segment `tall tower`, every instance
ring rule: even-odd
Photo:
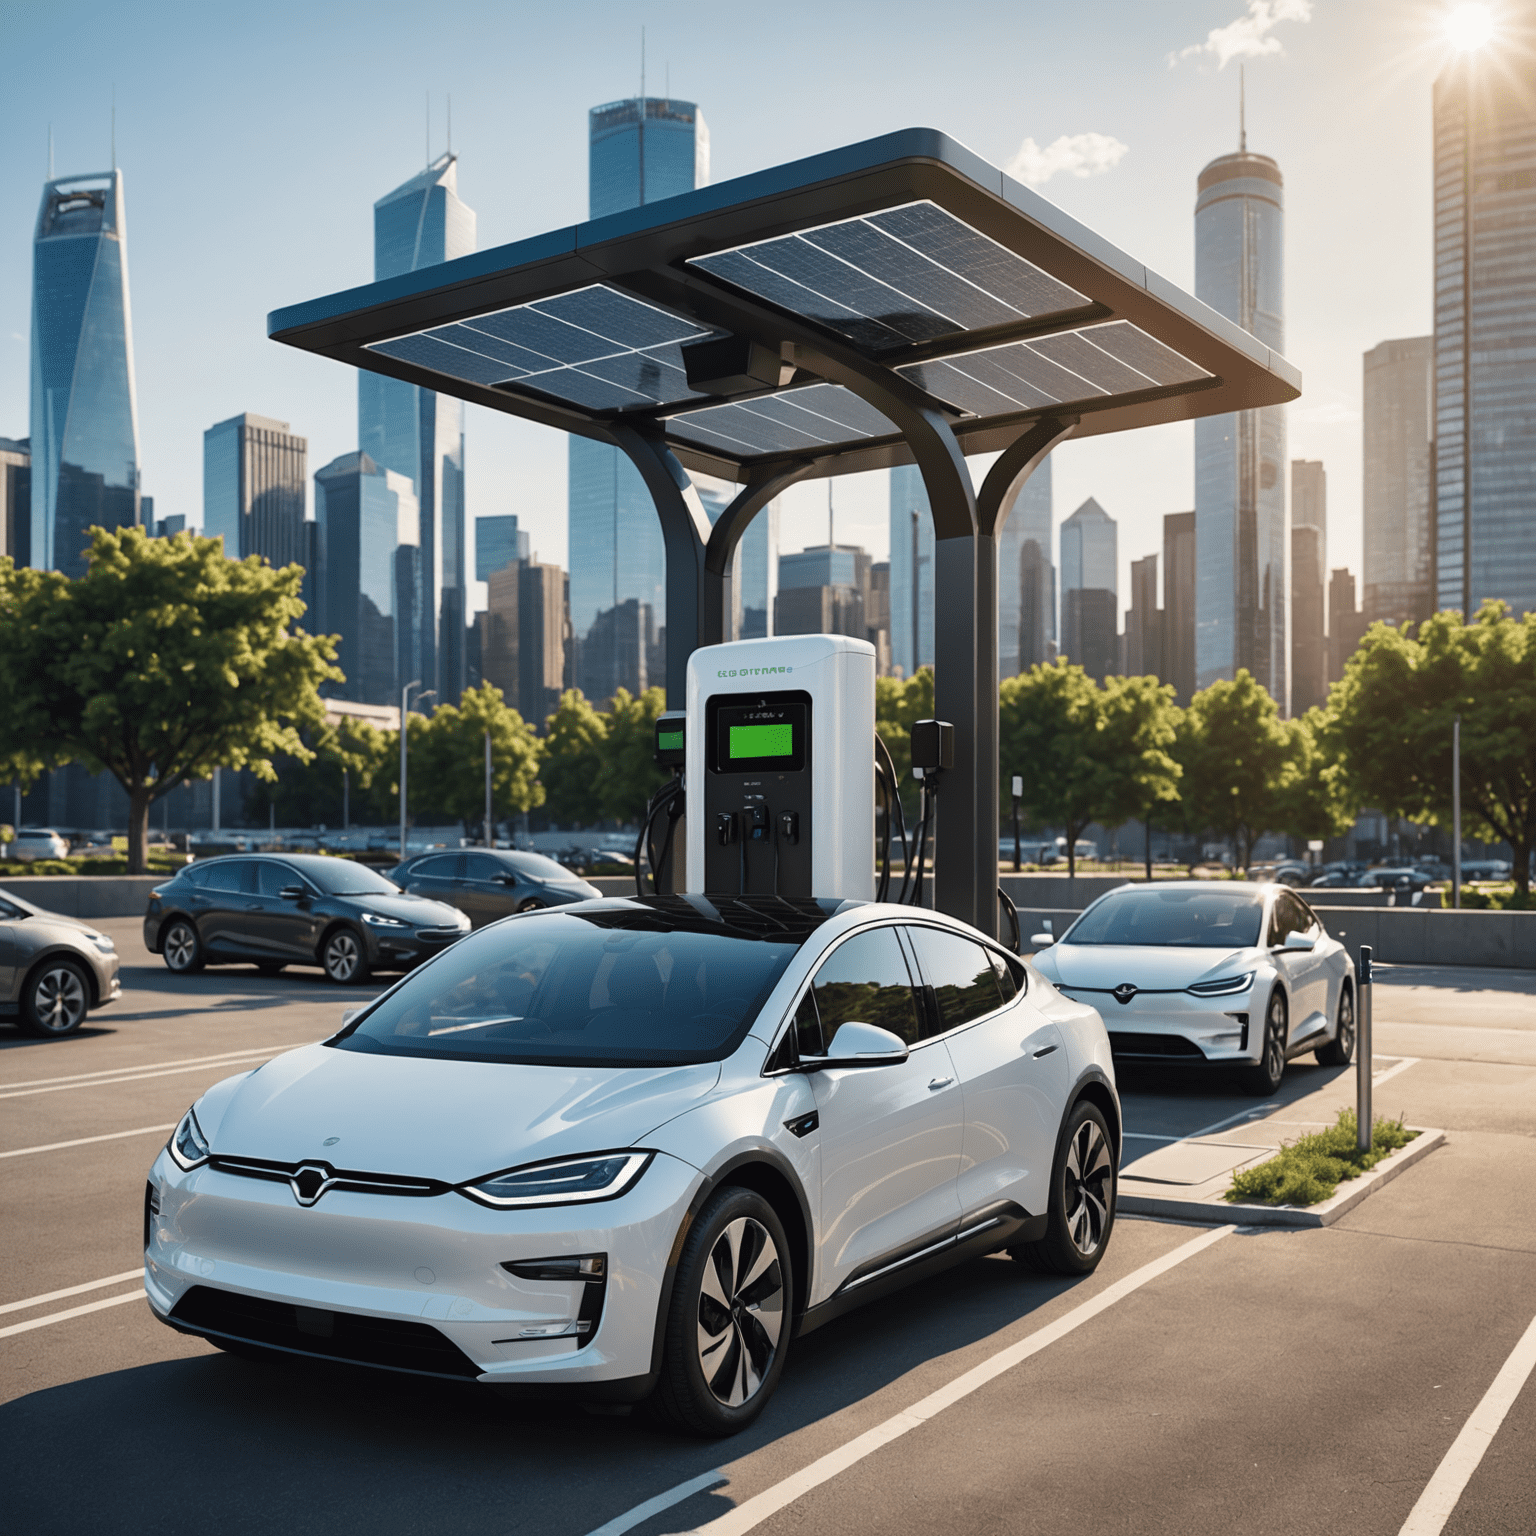
[[[1091,496],[1062,524],[1061,535],[1063,649],[1069,661],[1083,667],[1087,673],[1100,681],[1119,670],[1117,575],[1117,524]]]
[[[1433,448],[1434,337],[1386,340],[1363,355],[1363,564],[1364,604],[1367,620],[1397,624],[1429,618],[1434,606],[1431,462]]]
[[[1326,499],[1327,491],[1326,472],[1322,461],[1294,460],[1291,464],[1291,715],[1299,717],[1312,707],[1321,707],[1327,698],[1327,660],[1325,603],[1327,568]]]
[[[658,626],[665,622],[665,557],[663,539],[654,504],[637,470],[619,450],[572,434],[569,441],[568,529],[571,625],[587,673],[633,689],[642,679],[617,657],[597,657],[594,648],[613,649],[614,620],[592,633],[598,617],[633,600],[637,612],[648,608]],[[709,181],[708,131],[694,103],[645,97],[604,104],[589,111],[589,216],[595,219],[691,191]],[[623,656],[639,658],[644,647],[625,642]]]
[[[56,180],[46,183],[35,230],[31,351],[31,564],[74,576],[83,574],[87,528],[133,525],[139,521],[139,453],[129,297],[123,175],[116,171]]]
[[[1281,405],[1198,420],[1195,425],[1196,550],[1198,566],[1196,600],[1196,682],[1202,688],[1245,667],[1284,707],[1287,688],[1286,625],[1286,416]],[[1245,132],[1238,153],[1213,159],[1199,174],[1195,218],[1197,296],[1276,351],[1283,351],[1283,181],[1276,161],[1247,151]]]
[[[1435,481],[1434,494],[1436,606],[1472,616],[1487,598],[1503,598],[1518,614],[1536,608],[1536,529],[1531,488],[1536,482],[1536,380],[1529,362],[1536,349],[1536,170],[1536,103],[1531,96],[1531,52],[1535,30],[1527,20],[1517,34],[1459,56],[1435,81]]]
[[[409,478],[420,511],[420,590],[414,608],[421,618],[405,650],[406,682],[418,677],[437,690],[439,702],[456,702],[466,682],[466,529],[464,495],[464,412],[461,400],[381,375],[359,371],[359,447],[378,467]],[[382,280],[454,259],[475,251],[475,215],[456,195],[456,157],[450,151],[374,205],[375,280]]]
[[[307,440],[289,433],[288,423],[246,413],[210,427],[204,434],[204,535],[223,537],[226,556],[235,560],[257,553],[276,568],[306,562],[305,517]]]

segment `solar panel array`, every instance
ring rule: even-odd
[[[688,388],[680,347],[719,334],[601,284],[370,345],[367,349],[465,383],[510,390],[531,389],[592,411],[640,409],[706,398]]]
[[[825,325],[874,355],[988,327],[1088,308],[1088,297],[926,200],[689,260],[688,264],[783,309]]]
[[[823,453],[832,445],[891,435],[897,430],[889,420],[842,386],[821,383],[751,400],[693,410],[670,418],[666,424],[668,435],[725,452],[734,457],[800,450]]]

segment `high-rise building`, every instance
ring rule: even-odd
[[[1435,185],[1435,606],[1472,616],[1486,599],[1503,599],[1519,614],[1536,608],[1536,519],[1531,508],[1536,481],[1536,290],[1536,117],[1531,61],[1536,43],[1536,14],[1526,5],[1505,8],[1498,41],[1459,54],[1434,85]]]
[[[540,731],[558,706],[564,681],[569,628],[566,606],[566,575],[560,567],[519,559],[491,573],[487,579],[488,607],[483,619],[482,673],[485,681],[500,688],[507,702]]]
[[[1337,568],[1331,572],[1328,595],[1329,613],[1328,661],[1328,679],[1330,684],[1341,679],[1347,662],[1358,648],[1367,626],[1366,615],[1357,607],[1357,591],[1355,577],[1347,568]]]
[[[234,560],[258,554],[275,568],[306,561],[305,528],[307,440],[290,434],[288,423],[246,413],[217,424],[204,432],[203,534],[223,538],[225,555]]]
[[[1282,405],[1202,419],[1195,422],[1195,471],[1198,574],[1196,598],[1196,671],[1200,688],[1245,668],[1283,705],[1286,697],[1286,417]],[[1245,138],[1239,152],[1214,159],[1200,172],[1195,216],[1197,296],[1276,351],[1283,351],[1284,184],[1276,161],[1247,151]]]
[[[1196,538],[1196,514],[1191,511],[1165,515],[1163,521],[1163,645],[1164,669],[1160,676],[1175,689],[1176,702],[1182,707],[1189,703],[1196,689],[1195,642],[1195,609],[1197,578]]]
[[[87,528],[135,525],[139,520],[139,453],[128,277],[123,174],[117,171],[55,180],[45,184],[34,239],[31,357],[31,564],[74,576],[84,574]]]
[[[594,649],[609,636],[631,656],[639,608],[626,619],[606,621],[594,639],[597,618],[632,600],[650,611],[653,642],[657,625],[665,626],[666,574],[664,542],[654,502],[630,460],[617,449],[573,434],[569,440],[568,530],[571,618],[582,666],[592,675],[607,678],[626,674],[617,657],[600,659]],[[688,192],[708,182],[708,131],[694,103],[646,97],[604,104],[589,112],[589,216],[595,219]]]
[[[1291,464],[1291,599],[1290,712],[1296,717],[1325,702],[1327,687],[1327,630],[1325,610],[1327,564],[1326,471],[1321,461],[1295,460]]]
[[[577,648],[576,684],[591,701],[601,704],[614,696],[621,687],[638,696],[656,680],[654,669],[658,651],[658,631],[652,606],[631,597],[599,613]]]
[[[1158,555],[1152,554],[1130,564],[1131,601],[1126,611],[1120,671],[1127,676],[1154,676],[1162,679],[1164,674],[1162,612],[1158,605]]]
[[[838,633],[868,639],[868,612],[872,562],[867,552],[857,545],[815,546],[780,556],[774,634]]]
[[[1100,681],[1119,670],[1117,524],[1091,496],[1061,525],[1062,619],[1063,649],[1068,659]]]
[[[0,439],[0,556],[9,556],[18,567],[30,565],[31,509],[31,461],[29,440]]]
[[[492,573],[502,570],[515,562],[530,560],[530,535],[519,528],[517,515],[479,516],[475,520],[475,580],[487,581]]]
[[[757,513],[737,546],[734,564],[733,603],[739,610],[739,638],[762,638],[772,633],[772,619],[778,586],[779,508],[776,500]]]
[[[456,701],[465,683],[466,573],[464,482],[464,408],[458,399],[362,369],[359,373],[359,448],[380,468],[409,478],[420,513],[420,589],[413,607],[418,616],[415,644],[420,676],[443,703]],[[375,280],[381,280],[435,265],[475,251],[475,215],[457,196],[456,157],[448,152],[374,205]]]
[[[1431,464],[1433,449],[1434,337],[1387,340],[1364,354],[1363,405],[1363,562],[1364,610],[1370,621],[1421,622],[1434,610]]]
[[[919,469],[914,465],[894,467],[889,473],[892,665],[906,678],[934,662],[933,591],[935,537],[928,499]]]
[[[397,703],[401,686],[422,676],[416,669],[420,582],[419,509],[412,480],[376,464],[366,453],[344,454],[316,472],[316,569],[313,582],[318,632],[340,635],[337,662],[347,679],[333,688],[337,697],[370,704]]]

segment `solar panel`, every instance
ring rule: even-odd
[[[368,349],[458,380],[511,392],[531,390],[595,411],[642,409],[706,398],[687,386],[680,346],[718,333],[604,285],[592,286],[414,334],[370,344]]]
[[[667,423],[668,434],[721,449],[735,456],[802,450],[815,453],[839,444],[895,434],[896,428],[885,417],[843,387],[824,383],[792,389],[776,396],[689,411],[670,418]]]
[[[1087,307],[1089,299],[930,202],[920,202],[689,260],[689,265],[848,337],[866,350],[879,353],[987,327]]]

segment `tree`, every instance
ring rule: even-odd
[[[1076,841],[1093,822],[1115,825],[1178,796],[1179,768],[1169,750],[1174,740],[1173,691],[1150,678],[1112,678],[1102,688],[1080,668],[1064,658],[1003,682],[1000,692],[1000,749],[1008,777],[1017,772],[1023,780],[1023,802],[1036,819],[1064,826],[1068,849],[1069,876],[1074,877]]]
[[[923,667],[910,679],[882,677],[876,679],[876,730],[890,752],[909,825],[914,821],[918,812],[916,781],[911,778],[911,727],[917,720],[934,718],[934,674],[931,668]]]
[[[1291,761],[1292,743],[1273,698],[1246,669],[1239,669],[1234,679],[1218,681],[1195,695],[1186,711],[1174,752],[1184,772],[1180,795],[1185,805],[1186,824],[1193,829],[1213,828],[1232,845],[1237,867],[1247,869],[1256,840],[1277,824],[1281,811],[1279,796]]]
[[[537,778],[542,751],[537,736],[520,714],[505,703],[501,689],[488,683],[464,691],[458,705],[440,704],[434,710],[419,741],[411,741],[411,798],[460,820],[469,834],[483,825],[485,809],[485,736],[490,734],[492,762],[492,816],[524,812],[544,802],[545,790]]]
[[[113,774],[130,798],[128,871],[144,872],[150,805],[189,780],[207,777],[215,766],[250,769],[262,780],[274,778],[273,756],[284,753],[308,762],[302,730],[319,731],[325,722],[319,684],[344,677],[333,665],[334,641],[294,628],[303,611],[301,566],[274,570],[259,558],[226,560],[221,540],[185,534],[152,540],[140,528],[92,529],[86,574],[78,578],[0,564],[0,756],[30,753],[51,767],[72,761]]]
[[[601,763],[594,789],[601,815],[626,824],[640,822],[651,795],[665,783],[670,774],[655,763],[655,721],[665,710],[665,693],[661,687],[649,688],[637,698],[621,687],[616,692],[606,713],[606,735],[600,755]]]
[[[583,825],[599,821],[603,813],[597,791],[607,733],[607,720],[593,708],[579,689],[566,690],[557,709],[548,718],[541,775],[550,811],[557,821],[570,825]]]
[[[1388,815],[1452,825],[1451,748],[1454,717],[1461,715],[1461,780],[1464,826],[1472,834],[1511,845],[1517,889],[1529,894],[1531,852],[1536,840],[1536,612],[1514,619],[1503,603],[1489,601],[1469,625],[1454,611],[1439,612],[1419,626],[1417,637],[1381,624],[1373,625],[1330,696],[1324,733],[1357,797]]]
[[[350,822],[387,821],[395,814],[391,801],[375,805],[374,783],[398,761],[398,737],[356,717],[328,715],[320,732],[304,732],[305,744],[314,756],[306,763],[285,755],[274,758],[275,780],[258,783],[246,799],[246,813],[260,820],[271,810],[278,824],[289,826],[339,826]]]
[[[1276,793],[1273,827],[1298,840],[1326,840],[1348,830],[1360,808],[1339,762],[1331,755],[1325,743],[1326,716],[1322,710],[1313,708],[1303,717],[1285,723],[1287,763]]]

